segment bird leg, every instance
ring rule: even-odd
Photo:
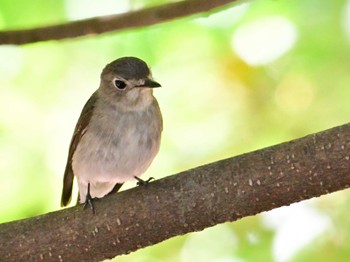
[[[141,186],[149,184],[149,183],[151,180],[155,180],[155,178],[153,177],[148,178],[147,180],[143,180],[136,176],[133,177],[139,182],[137,182],[137,186]]]
[[[85,209],[88,203],[93,213],[94,214],[95,214],[95,210],[94,206],[93,199],[90,194],[90,183],[88,183],[88,189],[85,202],[84,201],[83,209]]]

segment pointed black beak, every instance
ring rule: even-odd
[[[150,79],[146,79],[144,84],[136,86],[137,87],[142,87],[140,88],[145,87],[154,88],[161,87],[161,85],[157,82],[153,80]]]

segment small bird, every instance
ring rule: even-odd
[[[150,70],[145,62],[135,57],[123,57],[112,62],[105,67],[101,74],[99,87],[85,104],[75,128],[70,145],[64,176],[61,206],[67,206],[71,199],[74,175],[76,176],[79,189],[79,202],[84,204],[84,208],[88,203],[95,213],[92,199],[99,198],[119,190],[123,183],[132,179],[137,179],[139,184],[148,183],[150,179],[146,181],[139,178],[147,169],[159,151],[163,122],[161,112],[157,101],[153,95],[153,89],[162,86],[153,80]]]

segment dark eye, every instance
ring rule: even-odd
[[[125,82],[124,82],[120,80],[115,80],[114,83],[115,87],[116,87],[121,90],[125,89],[126,85]]]

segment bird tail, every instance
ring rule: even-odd
[[[64,175],[63,186],[61,201],[61,207],[66,206],[70,203],[71,199],[73,183],[73,180],[74,176],[73,171],[71,165],[70,166],[68,162]]]

